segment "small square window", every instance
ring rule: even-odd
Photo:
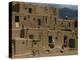
[[[24,17],[24,20],[26,20],[26,17]]]
[[[12,5],[12,11],[17,12],[19,12],[20,8],[20,4],[17,3],[17,4]]]
[[[19,16],[15,16],[15,22],[19,22]]]
[[[33,39],[33,35],[29,35],[29,38],[32,39]]]

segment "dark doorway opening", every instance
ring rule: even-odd
[[[29,13],[32,13],[32,9],[30,7],[29,9]]]
[[[75,48],[75,39],[69,39],[69,48]]]
[[[54,48],[53,39],[52,41],[52,36],[48,36],[48,40],[49,44],[48,45],[50,48]]]
[[[40,27],[41,23],[41,20],[39,18],[38,20],[38,24]]]
[[[76,29],[78,27],[78,23],[79,22],[75,21],[74,26]]]
[[[67,36],[65,34],[64,39],[64,47],[67,47]]]
[[[51,43],[52,43],[52,36],[49,36],[48,42]]]
[[[38,19],[38,28],[40,28],[41,23],[41,19]]]

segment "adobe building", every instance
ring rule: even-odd
[[[58,16],[59,12],[57,8],[52,8],[47,5],[42,6],[41,4],[19,2],[11,2],[12,4],[12,28],[8,30],[11,30],[12,32],[12,38],[9,40],[12,40],[11,46],[12,48],[12,56],[13,58],[22,57],[29,57],[44,56],[48,56],[63,55],[72,55],[77,54],[78,42],[78,33],[77,28],[78,30],[77,24],[77,20],[72,20],[67,18],[65,19],[60,19]]]

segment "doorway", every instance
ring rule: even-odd
[[[75,39],[69,39],[69,48],[75,48]]]
[[[50,48],[54,48],[53,39],[52,41],[52,36],[48,36],[48,45]]]
[[[67,36],[65,34],[64,39],[64,47],[67,47]]]

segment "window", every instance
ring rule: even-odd
[[[69,23],[69,28],[70,26],[70,21]]]
[[[50,43],[54,42],[52,40],[52,36],[49,36],[48,38],[48,42]]]
[[[55,25],[56,23],[56,17],[54,19],[55,21]]]
[[[78,24],[77,20],[76,22],[75,20],[74,27],[77,28]]]
[[[59,37],[55,37],[56,41],[58,38]]]
[[[38,19],[38,25],[41,25],[41,21],[42,20]]]
[[[32,9],[30,7],[29,9],[29,13],[32,13]]]
[[[52,36],[48,36],[48,44],[49,42],[48,46],[51,48],[54,48],[53,39],[52,41]]]
[[[24,31],[24,27],[23,25],[20,33],[20,37],[23,38],[24,38],[25,30]]]
[[[67,47],[67,36],[65,34],[64,39],[64,47]]]
[[[69,39],[69,48],[75,48],[75,39],[71,39],[73,38]]]
[[[26,20],[26,17],[24,17],[24,20]]]
[[[56,16],[57,14],[56,8],[54,8],[53,11],[53,15]]]
[[[15,22],[19,22],[19,16],[15,16]]]
[[[19,27],[19,16],[15,16],[16,27]]]
[[[19,4],[16,4],[12,6],[12,10],[15,12],[19,12],[20,8],[19,10]]]
[[[29,38],[32,39],[33,39],[33,35],[29,35]]]

